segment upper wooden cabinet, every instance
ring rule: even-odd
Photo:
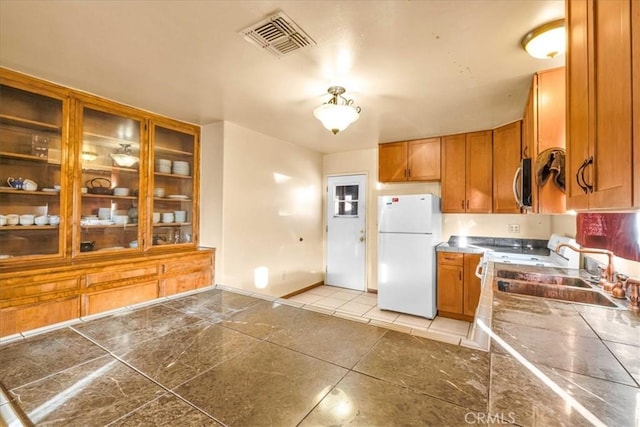
[[[404,142],[400,142],[379,144],[379,174],[378,181],[383,182],[426,181],[440,180],[440,138],[429,138],[427,139],[415,140]]]
[[[640,160],[640,123],[639,52],[640,3],[632,0],[610,0],[604,1],[570,0],[565,3],[568,28],[567,78],[568,113],[567,150],[568,154],[567,169],[568,196],[567,207],[573,209],[596,209],[627,208],[640,206],[640,170],[634,167],[634,155],[636,161]]]
[[[492,209],[492,199],[493,195],[492,188],[493,181],[492,176],[493,169],[492,150],[492,131],[483,131],[465,134],[461,134],[443,137],[442,146],[442,213],[490,213]]]
[[[542,187],[538,186],[536,179],[536,162],[543,151],[556,147],[564,149],[566,145],[565,138],[565,114],[565,94],[566,90],[565,79],[565,69],[563,67],[538,72],[533,76],[531,88],[523,118],[522,135],[522,158],[532,158],[532,213],[548,214],[565,212],[565,193],[549,179]]]
[[[179,122],[94,96],[58,86],[0,68],[0,177],[4,181],[11,177],[14,183],[28,179],[36,184],[0,184],[0,268],[23,265],[31,267],[34,262],[85,260],[91,262],[94,258],[143,256],[149,251],[196,249],[198,238],[199,127]]]
[[[68,118],[70,106],[68,91],[43,82],[34,85],[26,78],[16,73],[0,72],[0,180],[0,265],[19,259],[31,262],[61,259],[65,254],[68,242],[67,235],[64,231],[69,225],[67,197],[69,187],[67,145],[69,126]]]
[[[515,198],[513,189],[514,181],[514,177],[519,166],[521,157],[521,120],[492,130],[493,132],[493,213],[520,213],[521,211]]]

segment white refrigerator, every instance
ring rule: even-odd
[[[436,261],[435,246],[440,243],[442,224],[439,198],[431,194],[379,196],[378,201],[378,308],[419,316],[433,319],[436,314]]]

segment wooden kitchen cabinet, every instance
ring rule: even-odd
[[[563,149],[567,146],[565,134],[566,126],[565,110],[566,100],[565,67],[541,71],[533,76],[529,95],[522,122],[522,158],[532,158],[532,203],[531,212],[543,214],[565,213],[566,195],[549,179],[543,187],[538,187],[536,179],[536,161],[538,157],[544,150],[557,147]],[[568,181],[568,171],[565,170],[565,182]]]
[[[442,146],[442,213],[488,213],[492,212],[493,185],[492,130],[447,136],[443,137]]]
[[[5,182],[0,183],[0,214],[3,218],[30,214],[49,223],[0,225],[0,337],[209,285],[213,277],[213,249],[199,249],[199,127],[46,82],[0,67],[0,178],[28,178],[39,184],[37,189],[10,188]],[[123,152],[135,158],[128,164],[117,163],[116,159]],[[159,159],[164,159],[163,168],[157,168]],[[157,194],[159,186],[165,191]]]
[[[568,87],[567,176],[568,194],[567,207],[571,209],[620,209],[640,206],[640,194],[638,187],[640,180],[640,171],[634,167],[634,159],[639,160],[640,137],[638,133],[640,117],[638,79],[640,57],[637,44],[640,21],[637,1],[622,0],[593,1],[589,0],[570,0],[565,3],[568,28],[567,75]]]
[[[480,279],[475,276],[476,267],[482,255],[478,254],[468,254],[448,252],[438,252],[437,293],[437,299],[438,315],[451,318],[468,321],[473,321],[480,294]]]
[[[521,121],[517,121],[500,127],[493,130],[493,213],[520,213],[521,211],[515,198],[513,188],[514,176],[520,164],[521,154]]]
[[[379,175],[378,180],[382,182],[427,181],[436,181],[440,179],[440,175],[441,157],[440,159],[441,143],[440,138],[427,138],[429,139],[414,140],[410,141],[379,144],[379,166],[378,171]]]

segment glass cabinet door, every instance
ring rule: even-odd
[[[170,245],[190,245],[195,246],[196,237],[193,232],[197,229],[197,212],[195,206],[195,200],[197,196],[195,189],[195,180],[197,163],[197,130],[179,130],[166,126],[152,123],[151,130],[153,159],[152,164],[153,171],[151,183],[152,202],[150,207],[152,236],[152,243],[154,247],[166,247]]]
[[[3,80],[0,86],[0,264],[22,258],[26,260],[32,257],[64,257],[65,234],[60,231],[65,225],[65,209],[60,197],[66,183],[66,165],[62,164],[63,141],[68,131],[62,119],[68,108],[68,100],[63,96],[42,92],[36,93],[21,89]]]
[[[141,202],[143,195],[142,186],[143,166],[141,144],[142,126],[143,120],[84,106],[82,112],[81,147],[76,148],[79,159],[81,178],[77,189],[80,193],[80,208],[76,218],[79,229],[74,240],[74,252],[84,254],[103,251],[142,250],[144,245],[141,240],[143,228],[139,227]]]

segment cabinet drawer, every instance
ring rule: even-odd
[[[164,273],[171,273],[181,271],[195,270],[199,270],[209,268],[212,266],[212,257],[209,255],[200,255],[198,256],[188,256],[177,258],[176,260],[168,261],[164,263]]]
[[[464,265],[463,264],[463,253],[442,252],[438,252],[438,263],[441,264],[460,266]]]
[[[196,272],[188,274],[184,274],[164,279],[163,283],[164,285],[164,296],[172,295],[211,285],[211,271],[204,271],[202,272]]]
[[[30,297],[36,296],[41,294],[45,294],[66,291],[76,289],[78,288],[78,278],[67,278],[39,283],[30,283],[4,287],[0,288],[0,300],[4,301],[11,299]]]
[[[86,285],[87,287],[102,283],[132,279],[147,276],[154,276],[158,274],[158,265],[147,265],[138,267],[126,266],[119,270],[117,270],[112,266],[101,271],[86,274]]]
[[[73,319],[79,316],[79,297],[73,297],[65,299],[49,301],[45,303],[33,304],[24,306],[7,308],[0,310],[0,336],[4,336],[26,331]]]
[[[123,287],[87,294],[84,296],[83,315],[89,315],[115,309],[158,298],[158,281],[152,281],[139,284]]]

